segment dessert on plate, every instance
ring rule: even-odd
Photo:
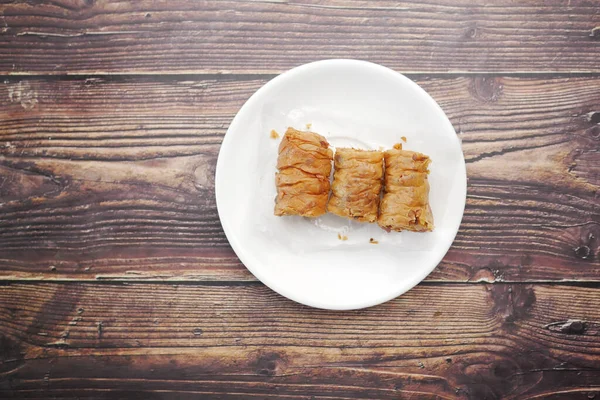
[[[377,222],[379,226],[388,231],[407,231],[422,232],[434,230],[433,216],[429,202],[429,166],[432,160],[426,155],[413,151],[403,150],[401,144],[397,144],[390,150],[382,151],[347,148],[337,148],[334,158],[326,138],[316,133],[307,131],[300,131],[290,127],[286,132],[280,144],[277,162],[276,184],[277,194],[274,212],[276,216],[293,215],[308,217],[317,217],[329,212],[339,216],[363,222]],[[334,160],[333,184],[329,179]]]
[[[333,153],[324,137],[314,132],[300,131],[290,127],[284,135],[280,144],[277,162],[276,184],[277,194],[275,205],[274,214],[278,216],[289,215],[297,215],[307,217],[317,217],[326,213],[326,209],[330,188],[329,178],[331,173]]]
[[[383,155],[381,151],[360,150],[349,148],[337,148],[334,159],[334,174],[332,188],[332,194],[327,207],[328,211],[339,216],[357,220],[363,222],[373,222],[377,220],[383,173]]]
[[[432,231],[434,227],[432,212],[429,203],[429,186],[428,177],[429,171],[428,167],[431,162],[430,157],[417,152],[402,150],[401,146],[384,152],[385,163],[384,186],[383,196],[380,205],[378,223],[383,229],[398,231],[406,230],[419,232]]]

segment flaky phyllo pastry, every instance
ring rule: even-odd
[[[431,161],[429,157],[420,153],[399,149],[385,150],[384,157],[385,162],[384,191],[380,206],[378,223],[383,229],[398,231],[406,230],[420,232],[433,230],[433,218],[429,202],[429,196],[428,167]]]
[[[377,222],[379,226],[388,231],[401,231],[405,230],[419,232],[432,231],[434,227],[432,212],[429,203],[429,184],[428,179],[430,158],[422,153],[403,150],[401,144],[396,144],[393,149],[385,151],[363,150],[348,148],[338,148],[335,152],[333,182],[330,188],[332,152],[326,139],[319,134],[288,128],[280,144],[277,165],[276,181],[277,195],[274,214],[278,216],[293,215],[308,217],[317,217],[329,212],[339,216],[363,222]]]
[[[317,217],[326,213],[327,202],[329,197],[330,183],[329,179],[332,167],[331,162],[334,155],[326,139],[317,133],[299,131],[289,127],[280,144],[277,165],[278,171],[276,178],[277,195],[274,213],[278,216],[289,215],[297,215],[307,217]]]
[[[334,174],[332,188],[332,194],[327,209],[330,213],[364,222],[373,222],[377,220],[381,186],[381,182],[383,175],[383,153],[379,151],[371,151],[346,148],[337,148],[334,159]]]

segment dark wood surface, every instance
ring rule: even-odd
[[[0,189],[4,202],[0,218],[1,276],[20,279],[104,279],[253,280],[229,246],[219,223],[214,196],[214,171],[220,141],[236,111],[269,78],[145,77],[105,77],[48,79],[8,78],[0,89],[0,106],[7,111],[6,128],[0,138],[0,167],[6,176]],[[579,280],[600,281],[600,257],[595,257],[600,243],[600,215],[598,187],[600,183],[600,127],[593,118],[600,102],[600,77],[538,78],[469,76],[434,78],[415,76],[415,80],[437,100],[449,116],[462,140],[468,168],[468,204],[461,229],[450,252],[428,280],[459,281],[499,281]]]
[[[511,72],[597,72],[597,50],[600,40],[600,14],[596,0],[562,0],[517,2],[510,0],[486,1],[482,0],[392,1],[318,0],[200,1],[135,1],[71,0],[49,1],[35,2],[13,1],[4,6],[0,21],[0,68],[13,74],[176,73],[278,73],[299,64],[324,58],[359,58],[381,63],[404,72]]]
[[[62,0],[58,1],[9,1],[0,3],[0,230],[0,398],[196,398],[219,399],[275,398],[294,399],[600,399],[600,4],[594,1],[495,2],[451,0],[407,2],[375,1],[216,1],[122,2]],[[360,58],[378,62],[407,74],[439,101],[462,141],[469,176],[466,212],[453,247],[426,281],[396,300],[362,311],[336,312],[311,309],[284,299],[255,280],[233,253],[219,223],[214,197],[214,170],[219,147],[229,123],[246,98],[276,74],[301,63],[332,57]]]
[[[0,393],[19,396],[108,397],[136,392],[145,398],[175,397],[194,398],[278,398],[444,399],[525,398],[583,398],[596,393],[600,371],[598,360],[600,356],[600,309],[589,304],[597,299],[597,289],[573,287],[567,289],[551,285],[467,284],[427,285],[417,287],[394,301],[366,310],[341,313],[306,308],[283,298],[261,285],[217,286],[155,284],[116,285],[112,284],[48,283],[37,284],[33,292],[31,284],[9,284],[0,291],[1,348],[4,352]]]

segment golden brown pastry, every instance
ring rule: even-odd
[[[358,150],[349,148],[337,148],[334,160],[334,174],[331,197],[327,209],[330,213],[364,222],[373,222],[377,221],[378,210],[383,173],[383,153],[379,151]]]
[[[280,144],[277,165],[279,171],[276,175],[276,181],[277,195],[274,214],[278,216],[289,215],[298,215],[308,217],[315,217],[325,214],[330,188],[329,178],[331,171],[332,152],[326,139],[317,133],[299,131],[289,127]]]
[[[400,149],[387,150],[384,154],[385,165],[384,186],[384,192],[380,206],[378,223],[383,229],[398,231],[406,230],[419,232],[434,230],[433,217],[429,203],[428,167],[431,161],[428,156],[420,153]]]

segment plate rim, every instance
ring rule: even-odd
[[[261,282],[275,292],[291,300],[304,305],[320,309],[341,311],[362,309],[385,303],[398,297],[415,287],[434,271],[450,249],[456,237],[463,219],[467,194],[467,178],[465,157],[458,137],[461,156],[459,168],[464,180],[461,186],[464,196],[460,209],[460,218],[458,218],[458,225],[452,228],[453,234],[449,236],[447,246],[431,267],[422,269],[421,273],[413,275],[412,279],[406,280],[399,290],[367,301],[358,301],[354,303],[337,305],[325,304],[306,298],[300,297],[281,288],[274,282],[255,268],[251,266],[255,257],[249,254],[240,244],[234,234],[229,222],[222,212],[223,204],[220,200],[222,191],[220,187],[226,183],[222,177],[225,162],[224,149],[231,145],[232,135],[230,131],[237,130],[241,120],[241,111],[255,102],[260,98],[262,93],[283,80],[292,78],[297,74],[326,65],[344,65],[353,64],[378,70],[404,82],[412,87],[423,95],[425,100],[443,116],[444,123],[450,130],[455,131],[454,127],[440,105],[420,86],[415,82],[401,73],[379,64],[367,61],[355,59],[326,59],[300,65],[284,72],[268,81],[251,95],[236,113],[225,134],[219,150],[215,173],[215,196],[218,215],[226,237],[233,250],[244,266],[249,271]]]

